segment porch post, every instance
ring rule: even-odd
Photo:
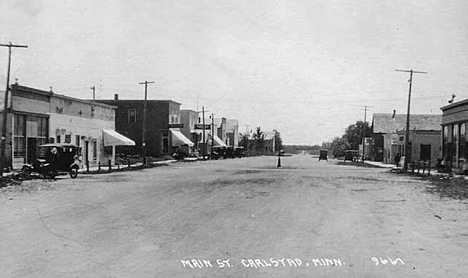
[[[115,154],[116,156],[115,152],[116,146],[114,145],[112,145],[112,151],[111,164],[114,165],[115,163]]]

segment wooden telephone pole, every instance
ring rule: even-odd
[[[147,85],[149,84],[156,83],[153,81],[145,81],[143,82],[138,83],[140,84],[144,84],[145,86],[145,92],[144,101],[143,114],[142,141],[142,149],[143,165],[146,166],[146,152],[147,154],[146,145],[146,134],[147,108]]]
[[[410,79],[408,80],[409,84],[409,93],[408,97],[407,116],[406,122],[405,139],[405,157],[404,161],[403,172],[406,172],[408,168],[408,159],[410,155],[411,151],[409,148],[409,139],[410,119],[410,109],[411,97],[412,83],[413,73],[428,74],[427,72],[415,71],[411,69],[412,70],[398,70],[398,69],[395,71],[402,72],[409,72],[410,74]]]
[[[6,87],[4,101],[3,119],[2,124],[1,146],[0,161],[0,178],[3,177],[3,173],[5,160],[5,154],[7,127],[7,112],[8,108],[9,84],[10,75],[11,61],[11,52],[13,47],[18,48],[26,48],[29,46],[25,45],[15,45],[10,42],[8,43],[10,44],[0,44],[0,46],[9,48],[8,64],[7,73]]]
[[[89,88],[93,90],[93,101],[95,101],[95,86],[91,86],[93,87]]]
[[[367,112],[371,106],[364,106],[364,119],[362,131],[362,151],[363,149],[362,158],[362,162],[366,161],[365,160],[365,145],[366,127],[366,120]]]

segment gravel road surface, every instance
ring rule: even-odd
[[[0,277],[252,277],[278,278],[303,277],[468,277],[468,201],[437,196],[427,191],[432,184],[419,178],[392,173],[388,169],[361,167],[298,155],[282,158],[282,168],[277,168],[277,157],[261,157],[175,164],[168,166],[135,171],[96,175],[81,175],[74,180],[64,176],[54,181],[32,180],[23,183],[23,191],[3,190],[0,196]]]

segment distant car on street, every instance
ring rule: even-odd
[[[322,150],[324,149],[320,150],[319,157],[319,161],[322,160],[327,160],[328,162],[328,150]]]
[[[354,162],[358,160],[358,151],[356,150],[346,150],[344,154],[344,161],[352,161]]]

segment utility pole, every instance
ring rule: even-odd
[[[410,79],[408,80],[409,84],[408,104],[407,109],[406,129],[405,132],[405,157],[403,169],[403,172],[406,172],[408,168],[408,159],[410,155],[411,151],[409,148],[409,138],[410,118],[410,111],[411,97],[412,83],[413,73],[428,74],[427,72],[415,71],[411,69],[412,70],[400,70],[396,69],[396,71],[401,72],[409,72],[410,74]]]
[[[95,86],[91,86],[93,87],[89,88],[93,90],[93,101],[95,101]]]
[[[365,143],[366,125],[366,117],[367,111],[370,106],[364,106],[364,119],[362,133],[362,147],[363,151],[362,158],[362,162],[364,162],[365,158]]]
[[[211,149],[211,159],[213,159],[213,148],[214,144],[215,128],[214,113],[212,113],[211,119],[212,117],[212,121],[211,125],[212,124],[211,128],[212,132]]]
[[[5,160],[6,137],[7,135],[7,114],[8,106],[9,82],[10,77],[11,59],[11,52],[13,47],[18,48],[26,48],[29,46],[25,45],[15,45],[10,42],[8,43],[10,44],[0,44],[0,46],[9,48],[8,64],[7,73],[6,87],[4,99],[4,107],[3,114],[2,129],[1,142],[0,165],[0,178],[3,177],[3,172]]]
[[[145,95],[144,100],[143,115],[143,119],[142,138],[142,151],[143,161],[143,165],[146,166],[146,134],[147,108],[147,85],[149,84],[156,83],[153,81],[144,81],[146,82],[141,82],[138,84],[144,84],[145,86]]]
[[[207,159],[206,158],[206,147],[205,130],[205,115],[204,106],[202,106],[202,110],[203,124],[203,148],[202,152],[203,156],[203,160]]]
[[[280,161],[281,152],[278,142],[276,142],[278,138],[276,135],[277,131],[275,130],[274,129],[275,135],[274,139],[275,141],[275,147],[278,143],[278,157],[277,168],[280,168],[281,166],[281,159]]]

